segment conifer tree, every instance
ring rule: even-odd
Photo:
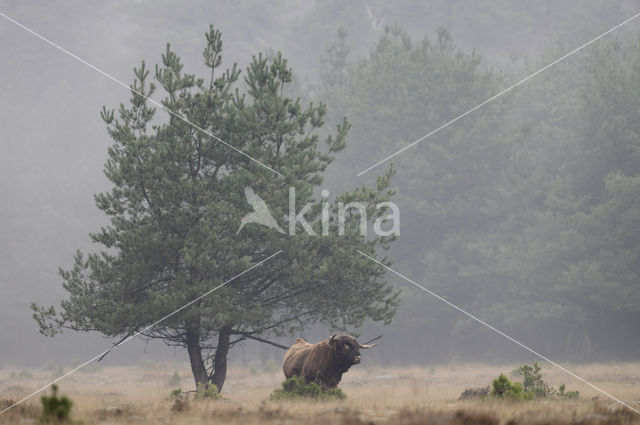
[[[95,196],[96,205],[110,218],[110,224],[89,236],[100,249],[86,254],[78,251],[72,268],[59,271],[68,296],[58,308],[32,305],[41,332],[52,337],[63,330],[96,331],[112,338],[126,338],[280,250],[280,254],[140,335],[147,339],[161,339],[170,346],[186,347],[196,384],[213,384],[220,390],[225,382],[228,351],[239,342],[252,339],[272,344],[269,337],[289,334],[317,322],[337,331],[360,326],[367,319],[389,323],[398,304],[398,294],[381,277],[384,271],[357,253],[356,249],[374,255],[376,247],[387,247],[393,236],[366,237],[360,233],[360,216],[352,211],[341,224],[336,218],[337,209],[314,197],[314,189],[323,183],[322,173],[345,144],[349,123],[345,118],[322,143],[316,131],[324,125],[325,105],[303,103],[285,96],[293,73],[280,53],[271,57],[255,56],[246,71],[242,86],[236,65],[221,73],[222,41],[220,32],[211,27],[207,34],[204,52],[205,76],[185,73],[179,57],[167,46],[160,65],[156,65],[153,84],[144,62],[136,69],[129,105],[121,104],[117,112],[103,107],[102,116],[112,140],[104,172],[114,187]],[[372,189],[364,186],[335,197],[335,203],[363,202],[370,223],[386,212],[375,205],[390,199],[391,168]],[[251,222],[238,231],[243,216],[251,210],[245,195],[246,187],[263,199],[281,228],[295,230],[284,233]],[[311,204],[304,216],[311,232],[294,219],[293,225],[282,218],[289,212],[290,194],[295,190],[296,215],[307,202]],[[148,99],[158,89],[164,91],[163,105],[169,112],[150,106]],[[239,150],[230,149],[221,139]]]

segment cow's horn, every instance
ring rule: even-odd
[[[330,341],[334,340],[337,335],[338,334],[334,334],[332,335],[331,335],[329,339]]]
[[[369,345],[364,344],[360,344],[359,347],[362,349],[368,349],[372,348],[378,344],[376,343]]]

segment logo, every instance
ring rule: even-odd
[[[248,213],[242,218],[241,223],[236,233],[237,236],[247,224],[258,224],[277,231],[283,234],[287,234],[274,218],[264,200],[250,187],[245,187],[245,193],[248,203],[254,211]],[[400,236],[400,213],[399,208],[393,201],[376,204],[376,210],[390,211],[389,214],[377,216],[373,224],[373,232],[379,236],[389,236],[393,235]],[[337,214],[338,236],[345,235],[346,216],[360,215],[359,229],[362,236],[367,236],[367,204],[362,202],[352,202],[345,204],[340,201],[337,205]],[[313,236],[317,234],[304,216],[313,208],[313,203],[308,203],[296,214],[296,200],[295,187],[289,187],[289,215],[284,218],[288,220],[288,234],[292,236],[296,234],[296,227],[298,223],[306,233]],[[322,235],[326,237],[329,233],[329,203],[327,199],[329,195],[329,191],[325,189],[321,191],[322,198],[321,227]]]
[[[245,225],[251,223],[260,224],[284,234],[285,232],[278,224],[271,214],[264,200],[254,192],[251,187],[245,187],[245,193],[248,203],[252,206],[254,211],[245,215],[242,219],[241,223],[236,235],[238,235]]]

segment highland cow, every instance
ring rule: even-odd
[[[360,349],[367,349],[377,345],[362,345],[353,336],[345,334],[334,334],[329,338],[316,344],[307,343],[303,338],[297,338],[296,343],[290,347],[285,355],[283,363],[283,369],[286,379],[296,375],[308,382],[316,382],[325,390],[337,387],[343,375],[352,365],[360,363],[361,359]]]

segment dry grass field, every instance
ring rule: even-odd
[[[267,373],[231,368],[223,393],[224,399],[217,401],[191,401],[178,407],[168,396],[173,387],[169,385],[169,378],[176,369],[183,378],[181,386],[184,391],[194,389],[189,372],[184,366],[157,364],[144,367],[110,367],[78,372],[59,382],[60,392],[74,400],[73,419],[84,424],[220,424],[225,423],[242,425],[297,424],[396,424],[400,425],[443,424],[640,424],[640,415],[634,413],[549,365],[544,365],[543,376],[554,388],[565,382],[569,390],[580,390],[579,400],[545,400],[518,402],[491,400],[459,401],[458,397],[465,388],[473,386],[486,386],[501,372],[508,374],[518,365],[492,366],[477,364],[454,364],[429,368],[379,368],[364,364],[356,366],[344,376],[341,387],[348,396],[346,401],[319,402],[313,401],[268,401],[269,395],[284,380],[281,371]],[[592,364],[572,366],[573,371],[640,410],[640,363],[621,363],[617,364]],[[5,369],[0,371],[0,409],[49,381],[53,375],[51,370],[30,370],[26,373]],[[40,408],[38,396],[0,416],[0,424],[37,424]]]

